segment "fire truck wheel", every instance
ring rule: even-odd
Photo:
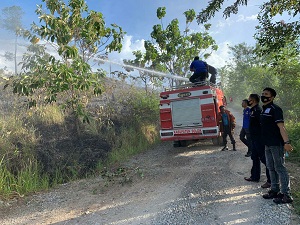
[[[217,137],[219,138],[213,138],[212,141],[213,145],[220,146],[223,144],[223,140],[222,137]]]
[[[180,146],[180,141],[174,141],[173,143],[173,147],[180,147],[181,145]]]
[[[186,147],[188,144],[189,143],[185,140],[181,140],[183,141],[180,141],[180,146],[182,147]]]

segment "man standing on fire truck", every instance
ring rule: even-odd
[[[206,78],[208,78],[208,67],[207,63],[201,60],[200,61],[198,56],[196,56],[190,66],[190,71],[192,71],[194,72],[192,76],[189,78],[190,82],[194,83],[198,81],[205,81]]]
[[[235,127],[236,121],[235,123],[235,118],[230,111],[225,109],[225,105],[224,107],[223,105],[219,107],[220,111],[217,116],[217,124],[219,127],[221,134],[222,132],[223,142],[224,146],[221,151],[223,151],[228,150],[227,143],[227,135],[230,137],[231,143],[233,146],[233,151],[236,151],[235,140],[233,136],[233,132]]]

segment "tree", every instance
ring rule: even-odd
[[[274,87],[277,91],[278,95],[276,102],[284,109],[285,113],[288,118],[293,120],[299,122],[300,116],[299,118],[300,108],[298,98],[300,94],[300,60],[299,56],[293,55],[295,50],[290,48],[285,48],[280,50],[280,55],[276,53],[271,53],[267,56],[266,61],[269,62],[270,66],[268,66],[274,77],[276,77],[276,82],[273,82],[270,86]]]
[[[97,73],[93,73],[89,64],[90,60],[112,51],[120,51],[122,47],[121,41],[124,33],[121,28],[115,24],[111,24],[111,28],[106,26],[105,22],[101,13],[89,10],[84,0],[69,0],[67,5],[65,1],[53,0],[43,0],[46,6],[47,12],[42,11],[43,5],[38,6],[36,12],[40,19],[41,25],[33,24],[32,31],[27,31],[23,34],[31,41],[32,45],[28,48],[28,52],[24,55],[22,65],[22,76],[14,79],[12,85],[16,94],[28,96],[29,100],[30,106],[35,106],[37,102],[35,93],[39,91],[43,93],[45,102],[48,103],[56,102],[59,98],[62,105],[65,108],[71,109],[76,116],[83,118],[83,121],[88,122],[89,118],[85,108],[86,104],[85,97],[91,90],[94,95],[101,94],[101,82]],[[56,48],[56,53],[59,57],[47,53],[46,45],[39,45],[39,40],[49,43]]]
[[[146,51],[140,58],[139,62],[132,61],[132,63],[141,63],[148,66],[149,69],[170,73],[172,75],[177,75],[183,77],[187,77],[188,75],[190,62],[194,57],[198,55],[203,59],[207,59],[213,51],[217,50],[218,47],[213,39],[208,32],[210,24],[203,25],[204,32],[192,32],[189,27],[196,17],[195,11],[192,9],[184,12],[185,18],[186,18],[184,31],[181,32],[178,19],[173,19],[165,28],[162,20],[166,14],[166,7],[159,7],[157,10],[157,18],[161,20],[161,24],[154,25],[151,34],[152,40],[146,40],[144,44]],[[170,80],[172,86],[174,81]]]
[[[21,8],[22,7],[16,6],[12,6],[10,7],[6,7],[2,9],[2,13],[4,16],[1,21],[1,27],[15,34],[15,45],[14,53],[6,52],[4,57],[8,60],[14,60],[15,68],[15,75],[17,75],[17,48],[18,44],[17,41],[22,29],[23,29],[22,22],[22,17],[24,13]]]
[[[299,41],[300,33],[300,26],[299,21],[290,22],[286,23],[284,20],[276,21],[273,20],[274,14],[273,10],[265,10],[269,7],[273,8],[277,6],[270,6],[265,4],[261,7],[261,11],[258,17],[260,25],[256,27],[257,31],[255,37],[260,47],[258,53],[261,55],[266,55],[271,53],[277,53],[276,58],[287,56],[286,52],[282,54],[284,50],[288,48],[294,50],[292,55],[288,54],[290,55],[287,57],[298,55],[300,51]],[[282,12],[278,12],[281,14]]]
[[[299,54],[300,21],[297,18],[300,12],[299,1],[291,0],[280,1],[276,0],[271,0],[264,2],[263,1],[260,7],[261,11],[259,13],[258,17],[260,24],[257,28],[256,38],[261,48],[260,47],[261,54],[268,54],[272,52],[280,52],[282,48],[284,48],[292,44],[297,48]],[[213,17],[214,17],[215,13],[221,9],[224,3],[224,0],[212,0],[207,7],[198,14],[197,19],[198,23],[204,23]],[[226,18],[230,17],[231,14],[238,14],[238,8],[242,5],[247,5],[248,1],[246,0],[236,0],[232,5],[225,8],[222,15]],[[290,15],[291,19],[287,22],[276,18],[280,18],[284,14]]]
[[[264,67],[262,62],[264,59],[255,55],[255,46],[249,46],[245,43],[241,43],[230,48],[232,56],[231,63],[230,63],[220,70],[222,80],[222,84],[225,89],[227,94],[236,98],[246,98],[251,93],[260,93],[263,86],[275,85],[278,81],[270,67]]]

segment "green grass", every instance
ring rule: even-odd
[[[293,205],[297,214],[300,215],[300,186],[299,188],[300,182],[297,182],[297,186],[293,187],[292,186],[293,196],[294,200]]]
[[[16,175],[13,174],[9,171],[6,168],[1,162],[0,167],[0,197],[3,199],[8,199],[15,195],[22,196],[25,194],[35,192],[41,190],[47,190],[49,187],[49,180],[46,175],[40,176],[39,171],[38,164],[35,160],[35,162],[31,162]]]
[[[32,108],[26,112],[27,116],[27,118],[31,123],[32,124],[41,124],[45,125],[62,124],[64,123],[64,115],[62,111],[57,105],[45,105],[47,106],[42,106],[34,108]]]
[[[289,138],[291,141],[293,148],[294,148],[287,159],[287,161],[293,163],[293,168],[290,169],[290,176],[294,177],[295,178],[291,183],[291,187],[292,195],[294,199],[293,205],[295,209],[296,213],[300,215],[300,176],[299,172],[300,164],[300,123],[298,122],[294,122],[290,121],[286,123],[286,127],[289,134]]]
[[[115,148],[111,151],[107,160],[108,164],[113,164],[119,162],[121,162],[127,159],[131,156],[139,153],[143,151],[153,144],[158,142],[158,132],[155,127],[156,126],[150,125],[140,125],[142,126],[138,128],[136,127],[129,127],[122,129],[121,133],[119,137]]]

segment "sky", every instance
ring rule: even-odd
[[[121,53],[113,53],[109,55],[109,60],[120,63],[124,59],[133,59],[132,51],[141,50],[143,49],[144,40],[150,40],[150,34],[154,25],[161,22],[156,16],[156,11],[158,7],[166,7],[166,16],[163,20],[164,24],[168,24],[173,19],[178,18],[180,24],[184,26],[185,20],[183,12],[193,8],[197,14],[208,5],[209,0],[115,0],[86,0],[89,9],[100,12],[104,15],[105,21],[107,26],[112,23],[119,25],[126,33],[123,43],[123,48]],[[208,22],[212,24],[210,34],[216,42],[219,48],[211,57],[206,60],[209,64],[217,68],[223,67],[230,58],[229,50],[228,46],[233,46],[244,42],[250,45],[256,44],[253,36],[255,32],[255,28],[258,24],[256,17],[259,11],[259,6],[262,0],[252,0],[248,2],[248,6],[241,6],[238,14],[226,19],[222,16],[222,11],[216,13],[215,17]],[[23,17],[23,23],[25,28],[29,29],[34,20],[37,24],[39,20],[35,12],[37,5],[42,4],[42,0],[1,0],[0,9],[15,5],[21,7],[25,13]],[[14,66],[13,62],[9,62],[5,61],[3,56],[6,51],[13,52],[14,46],[14,36],[1,28],[0,37],[0,69],[5,66],[9,69],[13,70]],[[202,31],[202,27],[195,22],[190,28],[196,32]],[[19,52],[25,51],[25,46],[19,46]],[[233,0],[224,1],[227,5],[233,2]]]

